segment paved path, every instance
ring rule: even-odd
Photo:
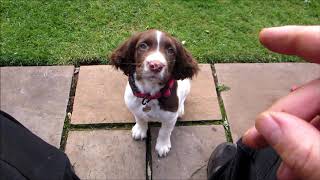
[[[8,113],[14,117],[33,132],[44,140],[57,147],[60,147],[60,142],[69,96],[71,81],[73,74],[74,66],[60,66],[50,67],[0,67],[0,109]]]
[[[231,139],[235,141],[244,133],[247,128],[253,125],[255,116],[281,97],[289,93],[291,86],[301,84],[316,78],[320,77],[320,66],[315,64],[297,63],[279,63],[275,64],[217,64],[213,66],[202,64],[200,73],[193,81],[191,93],[186,102],[186,114],[178,123],[171,136],[172,148],[167,158],[158,158],[154,149],[156,139],[160,124],[151,124],[149,136],[145,141],[132,141],[130,130],[134,123],[132,116],[125,107],[123,100],[123,94],[126,83],[126,77],[119,72],[106,65],[92,66],[82,66],[74,71],[74,66],[28,67],[0,67],[0,108],[11,114],[32,131],[49,143],[60,148],[66,152],[75,168],[76,173],[83,179],[144,179],[148,178],[159,179],[206,179],[206,164],[213,149],[220,143]]]

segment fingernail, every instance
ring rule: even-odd
[[[282,135],[282,133],[280,127],[275,119],[276,113],[270,112],[264,112],[266,113],[262,113],[257,119],[258,119],[257,122],[256,127],[259,132],[266,140],[271,146],[278,144],[279,141]]]
[[[282,162],[279,167],[277,171],[277,178],[280,179],[288,179],[293,180],[297,179],[295,175],[291,169],[285,164],[283,163],[285,162]]]
[[[243,143],[249,146],[251,145],[250,142],[250,137],[252,139],[253,138],[252,135],[252,128],[251,128],[247,130],[242,137],[242,143]]]
[[[277,171],[277,178],[279,179],[283,179],[284,176],[285,178],[286,170],[285,165],[282,163],[284,162],[282,162],[279,167]]]
[[[250,134],[251,128],[247,130],[242,137],[242,143],[246,144],[247,145],[248,145],[247,138],[250,138]]]
[[[244,133],[243,137],[245,137],[249,135],[251,131],[251,128],[249,129]]]

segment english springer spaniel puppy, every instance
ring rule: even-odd
[[[160,128],[155,149],[160,157],[166,156],[171,147],[170,135],[175,125],[177,118],[184,114],[184,102],[190,90],[190,80],[199,70],[197,63],[182,45],[180,42],[168,34],[157,30],[149,30],[134,35],[117,48],[111,55],[111,64],[120,69],[128,76],[128,82],[125,91],[124,97],[125,103],[134,116],[136,123],[132,129],[132,137],[136,140],[141,140],[147,137],[148,121],[154,121],[161,122],[161,128]]]

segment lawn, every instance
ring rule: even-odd
[[[204,63],[229,62],[276,62],[299,61],[298,58],[277,55],[269,52],[260,45],[257,37],[260,30],[264,27],[292,24],[320,24],[320,0],[314,0],[229,0],[150,0],[130,1],[114,0],[104,1],[100,0],[94,1],[68,1],[60,0],[52,1],[12,0],[0,0],[1,24],[1,39],[0,66],[15,65],[53,65],[72,64],[76,65],[85,64],[108,64],[107,56],[120,43],[133,33],[151,28],[157,28],[168,32],[186,42],[185,46],[189,49],[197,60]]]

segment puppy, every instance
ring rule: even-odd
[[[184,114],[184,102],[190,90],[190,80],[199,70],[197,63],[186,49],[184,49],[181,43],[173,37],[166,33],[155,29],[135,34],[116,49],[112,54],[110,58],[112,64],[118,69],[122,70],[128,78],[128,82],[125,91],[124,97],[125,103],[135,118],[136,123],[132,129],[132,137],[136,140],[141,140],[147,137],[148,121],[154,121],[161,122],[161,127],[159,131],[155,148],[160,157],[166,156],[171,147],[170,135],[175,125],[177,118]]]

